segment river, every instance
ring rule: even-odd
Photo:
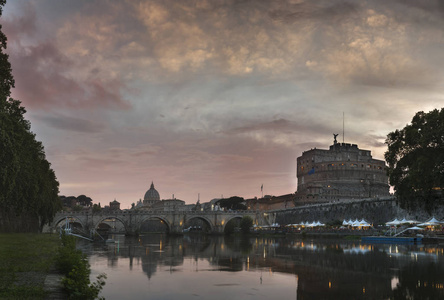
[[[408,245],[364,244],[359,241],[325,239],[261,237],[242,238],[193,234],[178,237],[159,234],[152,234],[138,237],[114,236],[116,243],[81,243],[80,247],[87,253],[92,271],[92,280],[100,273],[107,273],[106,285],[100,295],[108,299],[266,299],[406,299],[444,299],[444,247],[435,245]]]

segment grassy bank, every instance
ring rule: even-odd
[[[57,252],[60,242],[58,235],[42,234],[0,234],[0,299],[45,299],[46,295],[44,288],[44,280],[50,269],[54,265]]]

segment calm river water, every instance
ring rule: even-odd
[[[271,299],[444,299],[444,247],[434,245],[407,245],[363,244],[359,241],[285,238],[270,238],[254,237],[246,239],[219,236],[189,235],[174,237],[158,234],[153,234],[132,238],[121,235],[115,236],[116,244],[81,244],[82,248],[88,255],[92,270],[92,279],[100,273],[106,273],[107,277],[106,284],[101,294],[107,299]]]

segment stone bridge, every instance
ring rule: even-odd
[[[143,223],[153,219],[161,220],[167,227],[169,233],[182,233],[187,223],[191,220],[196,218],[204,221],[210,227],[210,233],[218,234],[224,232],[225,227],[228,222],[236,218],[240,219],[247,215],[253,219],[253,223],[259,225],[267,225],[272,221],[269,214],[256,211],[172,211],[166,212],[144,211],[119,211],[102,213],[83,212],[61,212],[56,214],[52,223],[45,225],[42,232],[53,232],[67,220],[71,223],[77,223],[81,225],[83,231],[88,232],[92,230],[97,229],[99,225],[106,220],[116,220],[123,224],[126,234],[131,235],[135,235],[139,233]]]

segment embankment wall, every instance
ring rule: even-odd
[[[401,208],[394,197],[386,197],[384,198],[374,198],[355,200],[346,200],[329,203],[308,205],[282,210],[277,210],[273,211],[276,215],[276,222],[280,224],[294,224],[296,223],[318,221],[325,223],[331,222],[337,220],[341,221],[346,220],[364,219],[373,224],[383,224],[396,218],[400,219],[405,218],[420,221],[424,221],[434,216],[440,220],[444,219],[444,207],[438,207],[429,213],[424,210],[420,209],[410,212]]]

